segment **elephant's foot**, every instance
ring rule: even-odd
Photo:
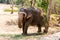
[[[44,33],[49,33],[47,32],[49,31],[44,29]]]
[[[40,30],[36,31],[39,33],[42,31]]]
[[[40,31],[42,30],[38,30],[38,33],[42,32]]]
[[[22,33],[22,35],[27,35],[27,33]]]

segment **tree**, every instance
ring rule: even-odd
[[[11,1],[11,5],[12,11],[11,9],[11,14],[13,14],[13,9],[14,11],[13,7],[14,5],[13,0]]]
[[[45,30],[43,31],[48,32],[49,24],[50,19],[50,15],[51,5],[52,0],[50,0],[49,4],[48,5],[47,11],[46,18]]]

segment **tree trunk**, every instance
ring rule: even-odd
[[[14,5],[13,0],[12,0],[11,7],[12,9],[11,14],[13,14],[13,9],[14,11],[13,7]]]
[[[33,0],[33,8],[35,6],[36,2],[36,0]]]
[[[49,26],[50,16],[51,4],[52,0],[50,0],[47,11],[46,18],[45,30],[43,31],[47,33],[48,31]]]
[[[35,7],[36,1],[37,0],[30,0],[30,5],[31,3],[30,7]]]
[[[20,6],[24,7],[24,5],[27,0],[22,0],[22,5]]]
[[[32,7],[33,2],[34,1],[30,0],[30,7]]]

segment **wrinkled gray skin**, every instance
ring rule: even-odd
[[[20,8],[18,14],[18,27],[21,28],[22,26],[23,34],[27,34],[27,30],[29,25],[33,25],[31,26],[37,25],[38,29],[38,32],[41,32],[41,27],[43,23],[43,14],[40,12],[43,12],[39,9],[32,8],[28,8],[24,9],[25,8]]]

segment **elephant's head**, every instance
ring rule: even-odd
[[[18,26],[20,29],[23,25],[23,21],[24,21],[32,16],[30,12],[28,12],[30,11],[25,8],[20,8],[18,14]]]

